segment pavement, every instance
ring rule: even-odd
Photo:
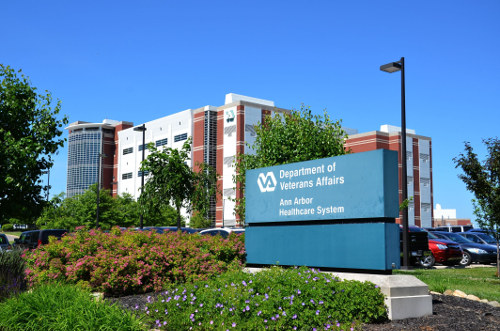
[[[7,234],[6,235],[10,243],[12,243],[15,241],[13,240],[20,237],[16,236]]]

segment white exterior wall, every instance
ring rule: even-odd
[[[262,120],[262,109],[246,106],[245,109],[245,136],[244,134],[245,143],[248,143],[250,146],[254,144],[256,137],[254,126],[258,125]],[[245,154],[252,154],[255,152],[249,148],[245,145]]]
[[[119,140],[117,153],[119,153],[118,168],[118,176],[117,180],[118,184],[117,194],[129,193],[136,199],[140,196],[141,178],[138,174],[142,157],[142,151],[139,151],[139,146],[142,145],[142,132],[134,130],[131,128],[118,132],[118,136]],[[186,110],[181,112],[145,123],[146,128],[145,141],[146,146],[151,141],[154,145],[157,140],[168,138],[168,144],[158,148],[164,147],[181,148],[185,141],[174,142],[175,135],[186,133],[188,137],[192,136],[192,117],[191,110]],[[123,156],[123,150],[130,147],[133,147],[133,152]],[[123,174],[132,173],[132,178],[128,179],[122,179]],[[145,153],[145,158],[150,153],[146,148]],[[191,166],[191,160],[187,163]]]
[[[235,198],[234,184],[232,179],[235,174],[235,170],[232,164],[236,155],[237,125],[238,117],[236,116],[238,107],[234,106],[224,110],[224,123],[223,142],[224,146],[223,151],[223,189],[223,214],[224,226],[232,226],[236,225],[236,218],[234,213],[235,203],[234,201],[230,200]]]
[[[413,167],[413,157],[414,159],[413,150],[413,138],[406,136],[406,155],[407,167],[406,171],[407,175],[407,194],[408,198],[415,196],[414,188],[414,184],[415,180],[419,180],[414,178]],[[414,201],[409,203],[408,214],[408,225],[415,225],[415,208]],[[395,127],[391,127],[393,128],[400,129]]]
[[[430,179],[431,175],[430,170],[430,140],[420,139],[418,141],[419,152],[419,156],[420,182],[420,201],[422,206],[420,211],[421,219],[421,227],[431,227],[432,225],[431,185]]]
[[[450,219],[456,219],[456,209],[442,209],[441,205],[440,204],[436,204],[436,208],[434,210],[434,218],[437,219],[443,220]]]

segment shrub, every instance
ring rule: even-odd
[[[302,267],[298,269],[286,269],[274,268],[254,274],[242,272],[230,272],[212,280],[174,287],[164,292],[145,308],[145,314],[155,321],[153,327],[176,330],[213,330],[238,328],[244,330],[265,329],[299,329],[310,330],[314,328],[348,330],[352,328],[360,328],[361,323],[370,323],[387,319],[387,313],[382,292],[374,284],[367,282],[363,283],[355,281],[340,281],[331,275],[317,272],[319,271]]]
[[[203,216],[201,213],[195,213],[190,219],[189,226],[193,228],[208,228],[212,226],[212,221],[204,217]]]
[[[13,231],[13,224],[10,224],[9,223],[2,225],[2,227],[1,228],[3,232]]]
[[[9,252],[0,250],[0,301],[17,294],[26,289],[27,283],[24,276],[25,263],[22,257],[21,258],[22,251],[16,249]]]
[[[233,235],[227,239],[168,231],[162,234],[148,231],[123,231],[114,227],[109,233],[94,230],[88,231],[81,229],[65,236],[59,241],[53,240],[48,244],[26,253],[27,267],[27,275],[30,285],[34,285],[54,281],[61,281],[88,286],[93,289],[112,295],[134,294],[161,290],[170,283],[180,283],[204,280],[233,268],[241,268],[244,260],[244,243],[242,235]]]
[[[145,329],[139,320],[130,312],[126,312],[117,306],[93,298],[90,293],[69,285],[53,284],[51,285],[44,285],[34,289],[30,292],[24,292],[16,298],[12,298],[0,304],[0,329],[11,330],[141,330]]]

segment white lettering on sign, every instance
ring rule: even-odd
[[[306,188],[310,188],[314,186],[313,180],[308,180],[310,181],[306,181],[290,182],[292,181],[286,182],[280,182],[280,186],[281,190],[290,190]]]
[[[295,206],[296,205],[300,205],[311,204],[313,202],[313,198],[309,198],[299,197],[301,198],[296,197],[294,201]]]
[[[291,206],[292,204],[292,200],[282,199],[280,201],[280,206]]]
[[[299,169],[291,170],[280,170],[280,178],[290,178],[303,176],[320,174],[325,173],[325,167],[326,166],[322,165],[321,166],[313,167],[303,167]]]
[[[344,180],[345,181],[343,176],[339,177],[333,176],[331,177],[327,176],[323,176],[316,179],[316,186],[328,186],[340,184],[344,184]]]
[[[344,213],[344,207],[340,206],[331,206],[333,205],[326,207],[318,206],[316,210],[318,215],[322,215],[323,216],[329,214]]]
[[[314,208],[297,208],[293,207],[295,208],[285,209],[279,209],[279,216],[288,216],[307,215],[311,215],[315,214],[315,212]]]

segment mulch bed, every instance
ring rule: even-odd
[[[463,331],[494,330],[500,330],[500,308],[493,307],[487,304],[453,296],[433,294],[433,315],[419,318],[412,318],[394,321],[390,321],[380,324],[369,324],[364,326],[363,330],[370,331],[403,330],[433,331],[444,330]]]
[[[398,330],[433,331],[448,330],[459,331],[500,330],[500,308],[496,308],[487,304],[453,296],[433,294],[433,315],[419,318],[412,318],[394,321],[378,324],[368,324],[363,326],[363,330],[368,331],[387,331]],[[154,294],[145,294],[105,299],[112,302],[118,302],[123,308],[136,311],[136,307],[143,310],[148,301],[148,297]]]

